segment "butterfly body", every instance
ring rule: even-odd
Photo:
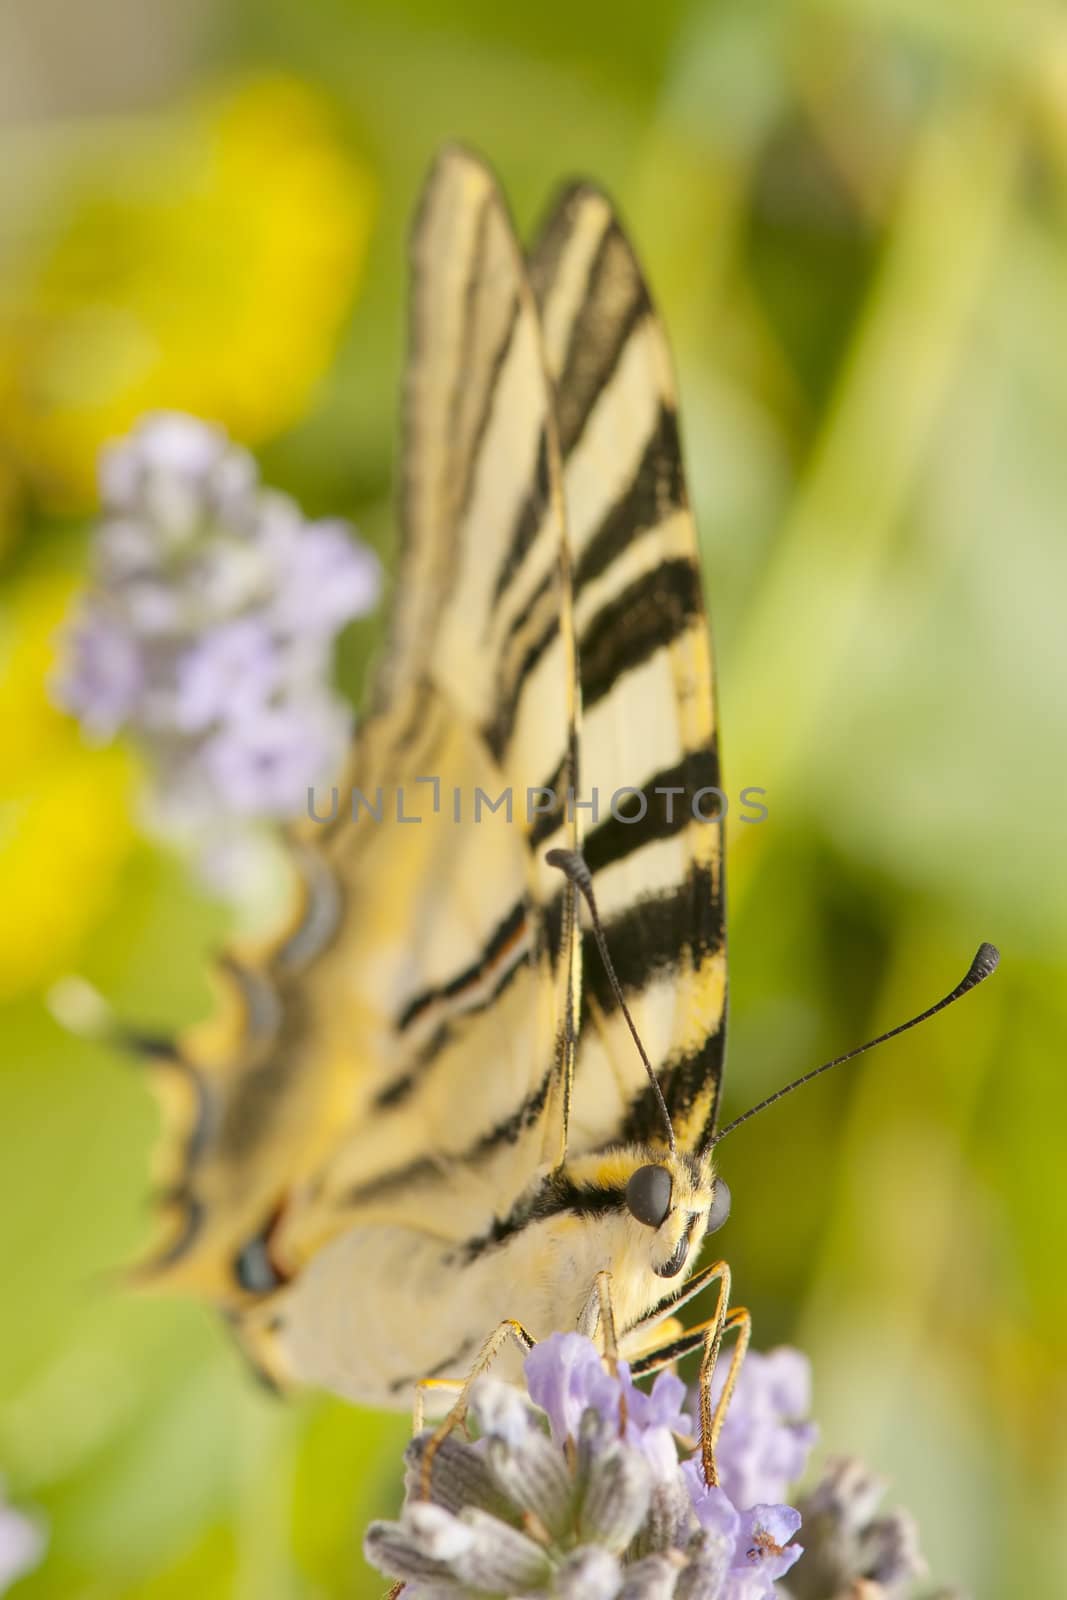
[[[305,1380],[364,1404],[384,1407],[407,1406],[415,1381],[427,1377],[463,1380],[488,1330],[511,1318],[536,1340],[553,1332],[595,1327],[596,1309],[592,1288],[599,1272],[612,1273],[614,1311],[623,1354],[628,1336],[680,1291],[695,1263],[707,1226],[714,1188],[706,1167],[671,1156],[662,1146],[631,1146],[580,1158],[544,1178],[505,1219],[487,1215],[484,1233],[464,1240],[445,1239],[429,1217],[425,1230],[359,1223],[316,1253],[288,1292],[274,1298],[258,1332],[260,1359],[268,1369],[297,1370]],[[657,1229],[635,1219],[626,1202],[627,1183],[634,1173],[652,1164],[670,1176],[671,1208]],[[270,1326],[280,1320],[283,1331],[278,1344]],[[505,1371],[517,1356],[508,1351],[501,1356]]]

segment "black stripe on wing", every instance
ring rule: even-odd
[[[478,310],[479,291],[485,277],[485,265],[488,252],[493,201],[492,193],[486,193],[477,211],[472,248],[469,255],[463,293],[462,324],[457,355],[452,376],[451,400],[447,409],[450,417],[458,419],[464,415],[465,388],[469,385],[476,342],[480,329]],[[467,441],[462,441],[465,446],[463,472],[459,481],[463,483],[465,492],[469,490],[476,454]],[[465,494],[456,497],[455,505],[463,504]]]
[[[466,989],[475,985],[496,962],[514,945],[526,926],[527,908],[525,901],[521,900],[513,905],[494,929],[477,959],[444,983],[422,990],[408,1001],[397,1018],[396,1027],[401,1032],[407,1029],[428,1009],[437,1003],[457,997]]]
[[[493,593],[493,606],[497,605],[518,571],[535,541],[549,504],[551,491],[548,441],[546,431],[542,429],[539,440],[534,479],[522,501],[504,557],[498,570]]]
[[[579,592],[591,581],[606,571],[611,565],[641,533],[662,523],[672,512],[683,509],[686,505],[676,415],[671,408],[661,404],[656,421],[630,483],[607,512],[596,531],[582,549],[575,568],[575,589]]]
[[[617,802],[614,812],[602,817],[586,835],[582,849],[587,865],[594,874],[631,857],[647,845],[680,833],[690,826],[707,826],[694,817],[694,798],[703,789],[718,788],[719,766],[714,747],[687,754],[672,767],[658,772]],[[597,795],[600,808],[610,804],[614,796]]]
[[[652,309],[643,282],[623,269],[627,248],[619,226],[613,221],[602,237],[587,280],[583,307],[574,325],[557,387],[557,416],[562,454],[566,457],[579,442],[599,397],[611,380],[637,322]]]
[[[694,864],[681,882],[667,890],[643,897],[604,921],[605,934],[622,991],[627,994],[641,992],[657,979],[675,973],[687,950],[693,965],[699,967],[722,946],[723,931],[720,905],[715,896],[712,873]],[[610,1014],[617,1009],[617,997],[598,958],[591,930],[582,930],[586,980],[583,989],[583,1025],[590,1005],[595,1004],[600,1014]],[[689,930],[689,943],[680,942],[679,930]]]
[[[504,760],[516,722],[518,710],[527,681],[560,633],[560,617],[557,612],[548,621],[537,636],[527,644],[517,669],[509,682],[502,687],[496,710],[491,720],[482,731],[491,754],[500,764]]]
[[[503,969],[490,989],[476,1000],[464,1005],[439,1024],[416,1052],[413,1062],[403,1074],[393,1079],[376,1095],[374,1103],[377,1109],[386,1110],[402,1104],[410,1097],[443,1053],[454,1041],[470,1020],[491,1009],[530,960],[530,951],[523,947],[515,958]]]
[[[455,1165],[467,1168],[477,1167],[496,1150],[514,1145],[522,1133],[534,1125],[544,1108],[555,1070],[554,1065],[510,1114],[480,1134],[460,1151],[450,1154],[440,1152],[415,1158],[397,1167],[388,1169],[351,1188],[344,1197],[349,1204],[378,1201],[389,1192],[436,1180],[447,1179],[450,1168]]]
[[[589,271],[579,315],[574,324],[556,391],[556,420],[560,449],[564,460],[573,452],[640,319],[652,310],[643,282],[624,271],[627,243],[614,221],[602,236]],[[494,586],[494,605],[502,599],[535,541],[548,497],[547,444],[542,436],[535,481],[525,498]],[[533,261],[544,267],[544,240]]]
[[[626,1210],[626,1189],[590,1184],[577,1184],[560,1170],[551,1175],[533,1201],[523,1201],[506,1216],[495,1220],[483,1234],[467,1240],[461,1248],[462,1258],[468,1262],[495,1248],[532,1225],[566,1213],[590,1217],[601,1216]]]
[[[583,708],[588,709],[616,688],[623,676],[681,637],[690,626],[705,623],[699,575],[692,562],[684,557],[665,561],[607,602],[586,625],[579,639]]]
[[[661,1087],[672,1122],[682,1122],[707,1093],[709,1083],[718,1085],[721,1079],[725,1047],[725,1010],[714,1032],[710,1033],[696,1051],[665,1063],[658,1074]],[[662,1111],[650,1085],[646,1085],[632,1100],[620,1131],[620,1138],[628,1142],[650,1142],[661,1135],[663,1126]]]
[[[510,350],[519,319],[519,299],[517,294],[512,302],[510,314],[502,336],[491,359],[479,419],[473,431],[468,451],[460,500],[460,517],[468,510],[476,471],[486,430],[491,419],[497,390]]]
[[[652,309],[644,281],[632,269],[631,251],[615,218],[605,214],[605,225],[593,253],[572,318],[569,337],[559,366],[556,409],[562,455],[567,458],[581,439],[599,398],[615,372],[637,323]],[[559,199],[531,254],[531,281],[539,302],[544,303],[546,292],[560,268],[562,256],[570,244],[575,216],[589,192],[584,185],[576,185]]]

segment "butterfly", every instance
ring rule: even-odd
[[[214,1301],[268,1381],[318,1385],[366,1405],[405,1407],[435,1384],[461,1388],[493,1353],[513,1369],[521,1350],[555,1330],[584,1329],[643,1374],[701,1350],[704,1470],[714,1482],[714,1442],[749,1334],[749,1313],[731,1306],[727,1263],[695,1269],[703,1240],[727,1219],[730,1193],[715,1167],[726,1016],[723,829],[712,660],[667,341],[631,246],[608,200],[585,182],[566,190],[525,257],[495,179],[477,157],[451,146],[437,158],[413,228],[409,363],[404,393],[400,560],[388,637],[343,780],[291,830],[296,889],[288,926],[257,947],[231,948],[217,966],[220,1005],[208,1021],[149,1051],[166,1113],[161,1171],[165,1238],[149,1269],[155,1281]],[[685,1331],[677,1312],[706,1285],[718,1285],[713,1317]],[[723,1395],[712,1414],[709,1376],[728,1332],[736,1333]]]

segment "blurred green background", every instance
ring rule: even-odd
[[[0,1468],[14,1497],[48,1516],[51,1552],[18,1595],[76,1600],[296,1600],[381,1594],[358,1552],[366,1518],[397,1507],[404,1417],[374,1417],[321,1398],[280,1406],[254,1389],[221,1327],[198,1306],[124,1294],[113,1271],[143,1244],[154,1106],[136,1073],[104,1049],[70,1042],[45,1015],[40,996],[60,972],[86,971],[128,1017],[169,1026],[206,1006],[205,958],[225,919],[130,820],[137,776],[123,751],[89,749],[44,697],[57,623],[83,573],[97,449],[149,407],[177,406],[223,422],[312,513],[344,513],[388,553],[408,221],[420,179],[440,139],[464,137],[495,164],[526,230],[564,176],[590,174],[614,193],[644,260],[678,355],[686,448],[717,642],[727,787],[766,786],[771,819],[731,835],[732,1034],[727,1113],[946,992],[984,937],[1003,947],[999,976],[958,1008],[751,1124],[722,1150],[735,1216],[722,1238],[762,1347],[790,1339],[811,1353],[824,1450],[861,1452],[918,1516],[933,1571],[986,1597],[1067,1593],[1061,1528],[1067,1496],[1067,1294],[1063,1269],[1067,894],[1063,852],[1067,657],[1067,15],[1043,0],[751,0],[504,7],[485,0],[154,0],[17,0],[0,12],[0,713],[0,995]],[[369,643],[359,636],[345,656],[352,679]]]

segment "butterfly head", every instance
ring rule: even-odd
[[[730,1193],[723,1179],[712,1176],[707,1167],[672,1152],[662,1152],[653,1160],[643,1160],[635,1166],[626,1184],[625,1201],[630,1218],[651,1233],[649,1243],[652,1269],[658,1277],[669,1278],[680,1274],[706,1234],[723,1225],[730,1212]]]
[[[645,1264],[657,1278],[670,1279],[680,1275],[695,1256],[706,1233],[721,1227],[730,1213],[730,1193],[724,1181],[713,1172],[710,1160],[659,1145],[634,1145],[614,1149],[598,1157],[585,1157],[570,1167],[571,1182],[576,1181],[589,1210],[610,1209],[625,1232],[626,1253],[634,1265]]]

